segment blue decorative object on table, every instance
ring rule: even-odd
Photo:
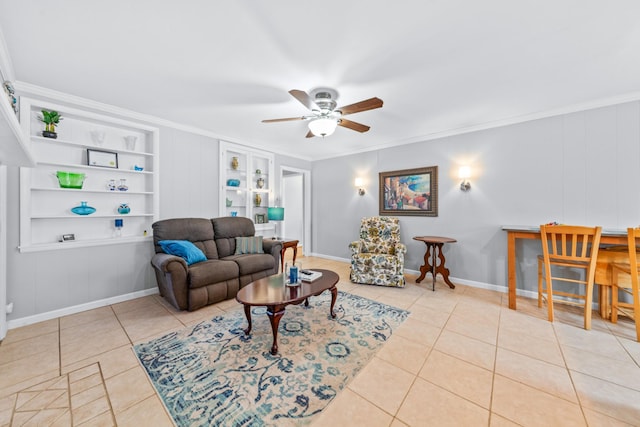
[[[130,213],[130,208],[127,203],[122,203],[124,204],[120,204],[117,210],[119,214],[126,214]]]
[[[95,212],[97,210],[96,209],[90,206],[88,206],[86,201],[81,201],[81,202],[80,206],[76,206],[70,210],[75,214],[80,215],[89,215]]]
[[[298,267],[294,265],[295,266],[291,266],[289,270],[289,283],[293,285],[293,284],[297,284],[298,280]]]
[[[228,179],[227,182],[227,186],[231,186],[236,187],[240,186],[240,180],[236,179]]]

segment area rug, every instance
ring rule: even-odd
[[[248,325],[241,309],[134,347],[135,352],[170,414],[178,426],[299,426],[308,424],[367,363],[407,317],[410,312],[340,291],[335,306],[336,319],[329,316],[330,293],[326,292],[320,296],[310,298],[310,305],[287,306],[279,326],[277,355],[271,355],[272,334],[270,324],[264,308],[255,307],[252,312],[253,325],[251,335],[245,336],[243,329]]]

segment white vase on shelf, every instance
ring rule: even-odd
[[[125,148],[132,151],[135,150],[136,140],[137,142],[137,136],[131,135],[124,137],[125,141]]]

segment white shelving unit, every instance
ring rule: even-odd
[[[220,210],[220,216],[231,216],[233,211],[239,216],[247,217],[254,221],[257,234],[261,234],[266,230],[273,229],[273,224],[269,224],[267,218],[267,207],[273,206],[274,198],[273,180],[274,172],[274,154],[267,152],[253,149],[222,141],[220,143],[219,168],[221,189],[219,202]],[[233,179],[240,181],[238,186],[227,185]],[[237,158],[237,166],[235,166],[234,158]],[[257,181],[262,179],[262,187]]]
[[[157,220],[159,211],[158,166],[159,129],[150,126],[23,97],[21,101],[21,122],[23,133],[28,136],[31,151],[35,156],[37,164],[35,168],[20,168],[20,252],[29,252],[126,243],[151,239],[151,224]],[[42,109],[59,111],[63,118],[57,128],[58,139],[42,137],[43,124],[37,119]],[[106,151],[117,157],[117,168],[87,165],[88,150]],[[85,173],[85,180],[81,189],[61,188],[56,177],[56,171]],[[70,209],[79,205],[83,201],[97,210],[92,215],[75,215]],[[108,190],[109,180],[115,180],[116,184],[126,180],[127,191]],[[104,132],[104,141],[98,145],[92,137],[92,131]],[[120,236],[116,237],[115,221],[118,217],[124,220]],[[136,136],[137,140],[134,148],[125,145],[125,136]],[[118,206],[127,203],[131,209],[129,214],[118,214]],[[76,240],[60,242],[62,235],[73,234]],[[136,165],[144,170],[135,170]]]

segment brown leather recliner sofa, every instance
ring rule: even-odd
[[[160,220],[153,224],[155,252],[151,262],[155,272],[160,294],[177,309],[193,311],[204,306],[235,297],[238,291],[252,281],[278,273],[282,242],[266,238],[262,242],[263,253],[245,253],[236,255],[236,237],[248,237],[255,236],[255,227],[250,219],[242,217],[222,217],[213,219],[191,218],[183,218]],[[181,257],[165,253],[158,243],[164,240],[190,241],[205,254],[207,260],[190,265]]]

